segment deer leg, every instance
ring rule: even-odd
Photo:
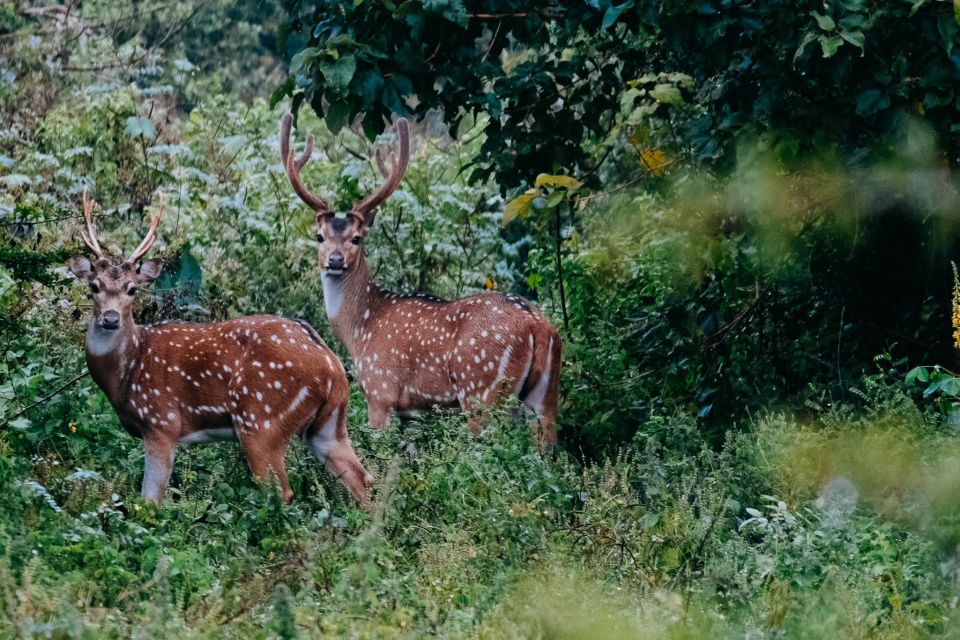
[[[477,397],[465,396],[461,396],[459,402],[462,412],[467,415],[467,423],[468,431],[474,436],[478,436],[481,432],[484,424],[490,413],[485,410],[486,405]]]
[[[551,412],[546,410],[543,415],[538,414],[531,422],[531,429],[540,450],[542,451],[557,444],[557,434],[555,425],[556,421],[556,411]]]
[[[325,466],[330,473],[347,489],[351,496],[358,504],[365,505],[368,501],[368,491],[373,483],[373,477],[365,469],[348,439],[337,440],[326,455]]]
[[[468,417],[467,424],[468,430],[472,436],[479,436],[482,431],[484,420],[482,415],[474,414]]]
[[[558,396],[556,385],[552,387],[544,397],[535,402],[524,401],[529,408],[528,413],[533,415],[529,422],[532,433],[540,450],[542,451],[557,444],[557,434],[556,427]]]
[[[555,334],[549,336],[546,349],[535,352],[532,369],[527,382],[533,386],[520,400],[533,409],[536,418],[531,421],[531,429],[541,451],[557,444],[556,424],[559,395],[559,377],[561,361],[560,338]]]
[[[310,450],[326,468],[348,491],[353,499],[360,504],[366,504],[368,500],[368,489],[372,486],[373,478],[366,470],[358,458],[346,431],[346,405],[328,410],[326,406],[305,434]]]
[[[252,475],[263,481],[269,480],[272,475],[276,477],[280,485],[283,500],[288,503],[292,500],[293,493],[290,487],[284,461],[285,453],[285,441],[271,440],[264,441],[262,434],[252,433],[241,431],[239,440]],[[255,435],[260,435],[260,439],[256,439]]]
[[[537,425],[533,425],[533,432],[541,450],[557,445],[557,435],[556,426],[559,398],[559,374],[555,372],[549,384],[543,402],[537,410]]]
[[[149,436],[144,438],[145,454],[145,463],[141,494],[144,500],[155,502],[159,504],[163,501],[164,494],[168,484],[174,460],[176,443],[168,439],[157,436]]]

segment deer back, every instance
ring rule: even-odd
[[[220,323],[204,324],[171,323],[141,328],[140,356],[133,366],[125,402],[118,409],[132,415],[142,429],[163,429],[175,427],[188,434],[198,430],[230,425],[231,416],[237,429],[254,431],[289,430],[292,425],[303,427],[319,406],[331,400],[345,403],[348,393],[346,374],[340,362],[309,325],[271,316],[252,316]]]

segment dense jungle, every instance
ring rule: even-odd
[[[268,0],[13,0],[0,6],[0,638],[668,638],[952,638],[960,636],[960,205],[960,0]],[[311,324],[351,375],[346,425],[358,458],[373,478],[368,502],[359,504],[297,437],[285,455],[293,498],[287,503],[276,481],[255,479],[237,442],[179,447],[162,503],[140,497],[151,462],[87,370],[85,342],[97,295],[67,262],[92,253],[84,240],[84,192],[105,254],[128,255],[164,207],[148,257],[162,259],[162,272],[135,292],[133,316],[140,325],[210,323],[262,313]],[[288,180],[279,123],[290,112],[296,153],[315,136],[302,182],[342,214],[385,182],[374,154],[398,148],[399,117],[409,121],[409,164],[362,243],[375,282],[389,291],[454,299],[478,293],[517,294],[537,306],[562,339],[556,447],[537,447],[524,404],[515,398],[468,415],[440,407],[372,429],[358,366],[327,316],[315,216]]]

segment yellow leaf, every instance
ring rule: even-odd
[[[535,185],[538,187],[548,186],[556,188],[562,188],[571,191],[579,189],[583,183],[570,176],[542,174],[537,175]]]
[[[504,209],[502,225],[507,225],[518,216],[522,217],[526,217],[529,213],[533,200],[540,195],[536,189],[531,189],[507,203]]]
[[[653,173],[657,175],[662,175],[664,168],[668,163],[668,159],[662,150],[658,148],[644,148],[640,150],[641,160],[645,167]]]
[[[493,290],[497,287],[496,286],[495,282],[489,277],[485,278],[484,287],[487,290]]]

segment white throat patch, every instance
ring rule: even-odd
[[[325,272],[321,277],[323,289],[324,302],[328,318],[333,319],[338,315],[342,301],[344,284],[341,276],[338,277],[328,276]]]
[[[109,331],[98,328],[94,320],[87,331],[86,346],[89,352],[95,356],[102,356],[112,352],[123,347],[125,342],[124,337],[124,332],[121,330]]]

